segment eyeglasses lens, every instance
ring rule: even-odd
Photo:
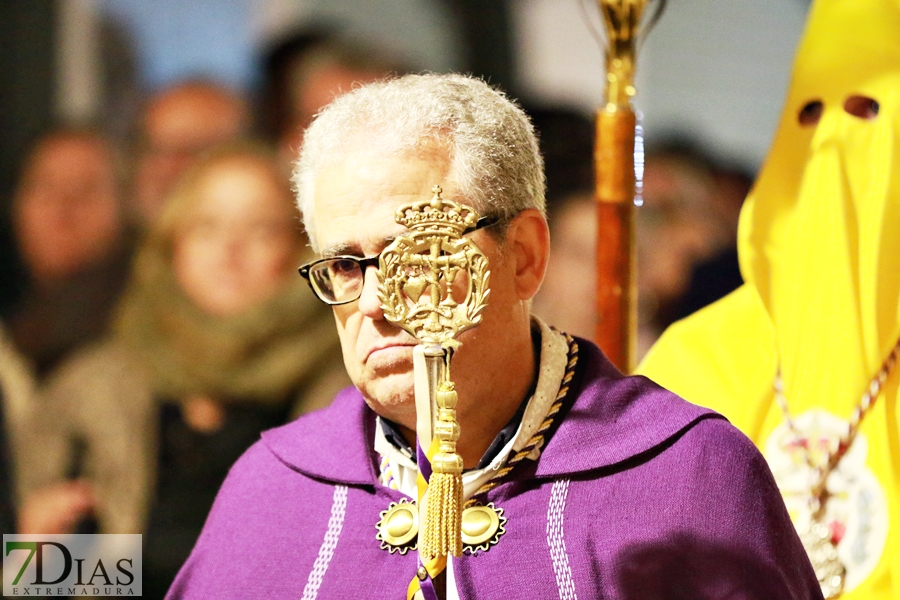
[[[330,303],[340,303],[352,301],[359,297],[363,280],[362,271],[359,264],[355,261],[343,258],[319,262],[310,272],[310,279],[313,283],[315,289],[322,299]]]

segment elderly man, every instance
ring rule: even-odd
[[[232,468],[195,549],[170,590],[170,598],[250,597],[401,598],[425,576],[416,561],[414,523],[392,518],[416,493],[413,337],[387,320],[378,293],[377,257],[405,228],[394,220],[398,206],[429,197],[437,183],[446,197],[472,207],[492,223],[466,235],[484,251],[490,265],[490,298],[480,326],[462,334],[452,365],[461,435],[457,447],[467,469],[462,475],[466,505],[480,508],[482,518],[463,524],[464,555],[450,559],[444,573],[447,597],[614,598],[819,598],[818,585],[763,459],[748,440],[715,413],[693,406],[642,378],[624,377],[591,343],[556,332],[530,314],[530,300],[542,282],[549,252],[541,160],[531,125],[521,109],[483,82],[456,75],[416,75],[364,86],[328,105],[307,131],[295,174],[300,207],[314,248],[324,258],[300,270],[313,276],[315,293],[333,306],[346,367],[355,386],[338,395],[331,407],[268,433]],[[328,286],[339,274],[342,286]]]

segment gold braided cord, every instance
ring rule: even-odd
[[[485,494],[500,484],[502,479],[508,474],[536,448],[545,442],[545,435],[554,423],[568,394],[578,358],[579,348],[577,343],[570,335],[564,334],[569,348],[567,365],[557,396],[537,431],[532,436],[526,445],[519,451],[500,469],[496,472],[492,478],[481,486],[465,504],[466,508],[478,504],[476,498]]]
[[[429,481],[427,499],[426,522],[421,541],[421,555],[430,559],[439,556],[462,556],[462,542],[460,534],[463,496],[461,476],[457,474],[443,473],[433,473]]]

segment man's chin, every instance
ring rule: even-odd
[[[368,405],[379,415],[392,421],[411,428],[415,428],[415,401],[412,368],[406,371],[373,378],[358,385]]]

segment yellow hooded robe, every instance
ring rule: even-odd
[[[795,523],[804,520],[809,488],[805,453],[817,458],[840,435],[863,394],[900,337],[900,0],[815,0],[795,61],[792,84],[773,144],[759,178],[742,211],[738,237],[741,268],[746,284],[729,296],[669,328],[637,370],[692,401],[718,410],[755,441],[768,459]],[[900,599],[900,421],[897,413],[900,366],[893,369],[849,452],[828,480],[827,523],[847,572],[842,599]],[[789,411],[801,435],[792,435],[774,396],[774,380],[780,371]]]

